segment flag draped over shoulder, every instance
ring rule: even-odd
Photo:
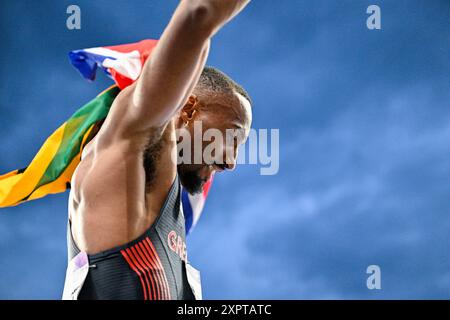
[[[95,124],[99,121],[105,118],[114,99],[120,90],[115,86],[107,90],[85,105],[76,112],[64,123],[55,131],[51,135],[45,142],[30,164],[25,168],[13,171],[4,175],[0,176],[0,207],[13,206],[29,200],[40,198],[48,194],[64,192],[70,185],[71,177],[76,167],[80,161],[80,153],[83,147],[88,141]]]
[[[72,51],[68,55],[71,62],[86,79],[94,81],[98,67],[115,81],[116,85],[107,89],[77,111],[53,133],[47,139],[29,165],[25,168],[13,171],[0,176],[0,207],[14,206],[26,201],[40,198],[50,194],[64,192],[69,188],[72,175],[80,161],[83,148],[95,135],[102,122],[106,117],[115,98],[121,90],[128,86],[138,79],[145,62],[157,44],[157,40],[144,40],[136,43],[113,46],[92,48]],[[201,214],[212,180],[204,185],[204,192],[193,196],[182,189],[182,205],[186,223],[186,233],[190,232],[197,222]]]

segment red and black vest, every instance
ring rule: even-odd
[[[87,255],[89,266],[89,270],[78,295],[78,299],[129,299],[136,300],[195,299],[192,289],[188,282],[186,260],[185,229],[185,221],[181,206],[180,196],[181,192],[181,186],[177,176],[161,209],[160,214],[153,224],[143,235],[129,243],[94,255]],[[68,232],[68,251],[69,261],[80,253],[73,239],[69,221]]]

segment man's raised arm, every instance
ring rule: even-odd
[[[151,56],[146,62],[140,77],[135,86],[129,100],[127,116],[122,120],[128,122],[125,126],[134,132],[144,132],[149,129],[162,126],[168,122],[183,104],[199,79],[207,58],[210,38],[224,25],[236,15],[248,4],[250,0],[182,0],[176,10]]]

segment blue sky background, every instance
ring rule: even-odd
[[[202,271],[204,297],[210,299],[330,299],[387,299],[450,298],[450,203],[449,190],[450,114],[450,2],[445,0],[331,1],[260,0],[252,2],[248,9],[214,38],[208,64],[221,68],[246,87],[254,99],[254,128],[280,128],[280,172],[274,176],[260,176],[258,166],[240,166],[235,172],[218,175],[201,220],[188,240],[190,261]],[[76,110],[111,83],[101,74],[95,83],[86,83],[68,63],[67,52],[73,49],[124,43],[159,37],[178,1],[2,1],[0,13],[0,124],[0,173],[27,166],[47,136]],[[0,210],[0,299],[59,299],[62,292],[66,263],[66,241],[67,193]],[[382,12],[382,31],[369,31],[366,27],[366,8],[372,4],[380,5]],[[77,3],[82,9],[82,30],[66,30],[66,7]],[[382,274],[382,289],[370,291],[366,286],[366,267],[373,264],[380,265]]]

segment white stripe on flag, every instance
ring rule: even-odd
[[[189,194],[188,195],[192,209],[193,217],[192,229],[195,226],[199,219],[205,203],[205,199],[202,192],[201,194],[197,194],[193,195]]]
[[[107,68],[110,68],[115,70],[122,75],[132,80],[136,80],[139,76],[141,72],[142,68],[139,51],[135,50],[127,53],[118,52],[110,49],[98,47],[99,48],[94,48],[84,49],[85,52],[103,56],[106,57],[110,57],[115,59],[106,58],[103,62],[102,65]]]

